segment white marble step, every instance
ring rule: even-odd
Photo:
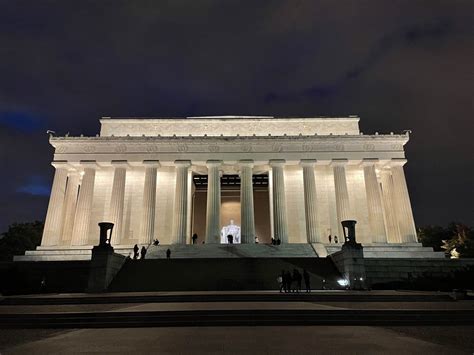
[[[199,245],[170,245],[150,246],[146,257],[151,259],[156,258],[166,258],[166,249],[171,249],[171,258],[258,258],[291,257],[318,257],[311,245],[307,244],[288,244],[276,246],[263,244],[237,244],[231,245],[209,244]]]

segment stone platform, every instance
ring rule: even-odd
[[[61,261],[84,260],[91,260],[92,251],[93,245],[86,245],[84,246],[56,246],[52,247],[38,246],[36,250],[26,251],[24,255],[14,256],[14,261]],[[132,253],[133,245],[123,245],[121,246],[114,247],[114,252],[127,256]]]
[[[372,244],[363,244],[363,248],[364,258],[375,258],[400,259],[413,258],[420,259],[430,258],[442,259],[446,258],[444,252],[436,252],[430,247],[423,247],[421,243],[386,244],[370,243]],[[331,244],[315,243],[313,245],[319,256],[322,257],[333,254],[341,250],[342,244]]]
[[[291,243],[282,245],[258,244],[206,244],[186,245],[174,244],[170,245],[148,246],[147,259],[161,259],[166,258],[166,250],[170,248],[173,258],[258,258],[276,258],[325,257],[335,253],[341,249],[342,244],[304,243]],[[430,247],[424,247],[419,243],[407,243],[405,244],[364,244],[364,258],[385,258],[406,259],[410,258],[423,259],[445,259],[444,252],[434,252]],[[39,246],[35,251],[26,251],[24,256],[15,256],[14,261],[56,261],[79,260],[90,260],[92,246],[61,246],[49,247]],[[131,255],[134,245],[121,245],[114,247],[116,253],[126,256]]]
[[[289,244],[278,245],[262,244],[207,244],[185,245],[164,245],[154,246],[152,245],[148,248],[147,259],[162,259],[166,258],[166,251],[169,247],[172,259],[195,259],[204,258],[208,259],[219,258],[217,259],[226,258],[314,258],[318,256],[311,244],[301,243],[300,244],[293,243]]]

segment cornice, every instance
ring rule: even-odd
[[[256,137],[252,136],[216,137],[77,137],[50,137],[50,143],[56,150],[56,154],[76,154],[115,153],[119,154],[132,153],[188,153],[192,152],[201,153],[234,153],[239,152],[243,153],[264,152],[276,153],[291,152],[362,152],[385,151],[403,151],[403,147],[408,141],[408,135],[357,135],[299,136],[274,136]]]

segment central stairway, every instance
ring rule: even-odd
[[[311,244],[304,243],[296,244],[292,243],[290,244],[275,245],[265,244],[206,244],[184,245],[174,244],[176,245],[157,245],[159,246],[149,245],[146,259],[166,259],[166,249],[171,249],[171,259],[221,258],[313,258],[318,257]]]

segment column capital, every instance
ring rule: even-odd
[[[330,166],[346,166],[348,163],[348,159],[332,159]]]
[[[240,166],[244,166],[253,167],[254,165],[254,160],[248,159],[246,160],[239,160],[238,163]]]
[[[112,160],[111,163],[112,166],[115,167],[125,167],[123,168],[129,167],[129,164],[127,160]]]
[[[360,165],[364,167],[367,166],[373,166],[380,162],[378,158],[365,158],[361,161]]]
[[[189,160],[176,160],[175,159],[174,164],[179,167],[186,168],[191,166],[191,161]]]
[[[269,160],[270,167],[283,167],[285,165],[286,161],[287,160],[281,159],[273,159]]]
[[[207,160],[206,163],[207,166],[210,167],[221,166],[223,162],[222,160]]]
[[[300,165],[304,167],[306,166],[310,167],[314,167],[316,165],[317,161],[316,159],[301,159],[299,165]]]
[[[162,166],[158,160],[143,160],[142,164],[147,168],[158,168]]]
[[[69,169],[70,167],[70,166],[67,160],[56,160],[51,163],[51,165],[57,169],[65,169],[65,168]]]
[[[407,160],[402,158],[393,158],[387,165],[391,167],[398,166],[404,166],[407,162]]]

